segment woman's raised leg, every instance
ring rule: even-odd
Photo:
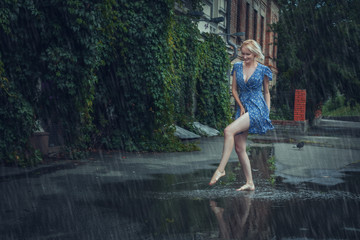
[[[248,132],[244,132],[244,133],[235,136],[235,150],[237,154],[243,170],[246,180],[246,184],[241,187],[241,188],[237,189],[237,191],[251,191],[255,190],[255,187],[253,181],[252,175],[251,166],[246,150],[246,142],[247,140]]]
[[[250,121],[249,114],[245,113],[225,128],[224,133],[224,144],[222,156],[220,163],[211,180],[209,184],[210,185],[212,185],[216,183],[220,177],[225,176],[225,167],[229,159],[229,158],[234,146],[234,138],[236,134],[242,132],[247,131],[250,125]]]

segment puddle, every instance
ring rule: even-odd
[[[357,214],[360,210],[360,199],[358,193],[348,192],[346,185],[332,189],[306,184],[295,186],[279,183],[272,184],[265,177],[257,180],[258,187],[255,192],[235,192],[241,181],[230,177],[226,178],[214,187],[207,187],[204,182],[205,176],[212,176],[209,170],[186,175],[157,175],[157,180],[148,185],[137,182],[127,183],[128,191],[131,196],[121,204],[127,206],[123,213],[134,221],[143,223],[142,228],[142,234],[153,237],[151,239],[320,239],[356,239],[359,235],[360,221]],[[359,181],[359,177],[348,176],[347,182],[355,180],[355,184]],[[109,207],[109,203],[98,203],[105,207]],[[118,189],[117,192],[126,192],[125,189]],[[237,168],[235,163],[230,167]],[[190,182],[185,179],[192,179]],[[120,207],[116,202],[115,206]]]

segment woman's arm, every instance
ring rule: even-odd
[[[232,94],[237,104],[239,105],[240,109],[240,116],[245,113],[245,110],[240,100],[237,90],[236,76],[236,72],[235,70],[233,74],[232,85]]]
[[[270,99],[269,84],[269,80],[267,76],[265,74],[263,82],[263,90],[264,98],[270,112]]]

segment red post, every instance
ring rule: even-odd
[[[296,89],[295,92],[295,96],[294,115],[294,121],[305,121],[306,103],[306,90],[298,89]]]

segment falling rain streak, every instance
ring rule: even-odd
[[[263,45],[272,49],[273,55],[264,53],[276,70],[277,78],[271,93],[271,118],[292,120],[296,89],[307,93],[300,113],[310,121],[303,121],[308,129],[276,125],[275,130],[265,135],[249,135],[248,150],[256,190],[249,192],[234,191],[244,184],[245,178],[235,152],[231,156],[225,175],[212,187],[208,183],[220,159],[223,146],[223,137],[199,137],[198,142],[180,140],[173,134],[174,122],[188,122],[196,117],[222,129],[231,118],[227,81],[226,73],[229,69],[228,54],[224,41],[215,34],[208,34],[204,41],[198,41],[200,34],[192,19],[174,15],[173,1],[79,1],[7,1],[0,4],[0,127],[1,131],[0,154],[0,240],[140,240],[276,239],[360,239],[360,116],[352,116],[360,101],[360,0],[315,0],[241,1],[237,3],[253,3],[255,20],[266,1],[280,5],[279,17],[271,14],[270,22],[278,20],[278,24],[257,25],[246,19],[238,24],[263,28]],[[35,117],[46,118],[52,144],[68,149],[68,156],[26,168],[13,167],[21,165],[35,165],[41,161],[40,153],[27,144],[34,127],[40,127]],[[326,103],[330,112],[345,107],[342,120],[314,117]],[[225,12],[225,1],[202,1],[222,4],[220,12]],[[90,149],[97,149],[85,156],[78,148]],[[238,8],[237,12],[250,12],[250,4],[248,10]],[[251,34],[247,28],[245,36]]]

